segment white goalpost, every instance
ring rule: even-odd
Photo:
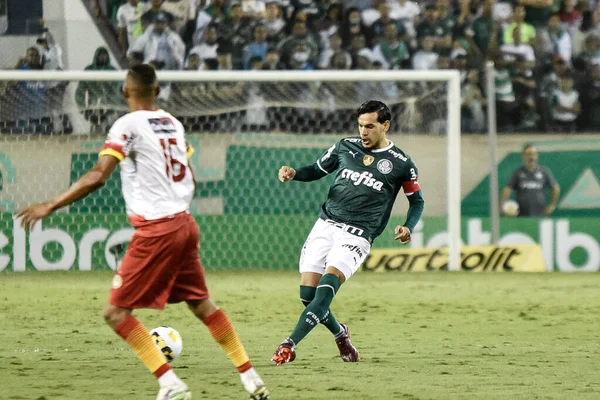
[[[446,209],[449,259],[448,257],[448,271],[460,271],[461,223],[461,109],[460,74],[455,70],[415,71],[410,70],[394,71],[253,71],[249,72],[231,71],[206,72],[186,71],[158,71],[159,82],[171,84],[182,82],[204,85],[227,83],[233,85],[240,83],[263,85],[269,85],[270,90],[280,90],[285,91],[286,100],[277,105],[283,110],[290,108],[295,98],[302,97],[303,93],[294,87],[293,83],[301,83],[311,87],[325,83],[358,83],[366,81],[387,84],[391,82],[411,84],[426,95],[425,85],[419,87],[418,82],[433,82],[444,86],[446,91],[445,98],[440,100],[440,104],[445,103],[445,133],[447,137],[446,154],[446,165],[438,158],[416,160],[418,166],[429,163],[436,163],[436,170],[441,172],[445,169],[447,189]],[[71,82],[112,83],[119,87],[125,78],[126,71],[0,71],[0,83],[15,82]],[[90,123],[84,119],[75,102],[75,85],[68,85],[66,91],[63,109],[73,108],[70,119],[76,133],[89,133],[85,125]],[[193,90],[185,94],[183,100],[188,101],[187,109],[207,110],[206,114],[210,116],[211,103],[204,100],[192,100]],[[345,99],[341,89],[333,96],[339,105],[345,101],[343,109],[349,109],[354,105],[350,99]],[[227,113],[236,112],[235,90],[229,99],[230,105],[219,110]],[[20,140],[29,140],[13,134],[0,139],[0,148],[7,143]],[[61,140],[59,136],[44,136],[40,140]],[[411,103],[403,100],[400,91],[396,103]],[[211,186],[210,191],[228,190]],[[203,145],[209,146],[212,139],[208,138]],[[88,101],[87,93],[85,98],[80,97],[77,101]],[[192,127],[198,127],[200,123],[192,122]],[[41,166],[46,163],[42,160],[36,160]],[[427,208],[427,187],[424,188]],[[423,119],[427,120],[428,116],[424,111]],[[0,101],[0,118],[3,112]],[[403,128],[402,133],[412,133]],[[0,192],[0,208],[2,205],[2,196]],[[285,142],[285,137],[281,135],[281,141]],[[342,132],[349,135],[356,132]],[[14,102],[19,101],[15,95]],[[80,143],[78,149],[85,145]],[[401,139],[398,145],[402,148]],[[250,102],[259,100],[246,100]]]

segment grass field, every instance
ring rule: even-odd
[[[339,319],[349,324],[363,360],[358,364],[345,364],[339,359],[334,341],[324,327],[318,327],[297,349],[297,360],[276,369],[269,360],[273,350],[294,326],[302,306],[297,297],[298,274],[289,272],[208,272],[211,294],[233,321],[255,365],[271,389],[273,400],[350,399],[600,399],[600,292],[600,274],[494,274],[434,273],[358,274],[346,283],[332,306]],[[71,273],[0,273],[0,341],[4,349],[0,355],[0,399],[91,399],[154,399],[158,390],[155,381],[119,338],[103,322],[101,316],[111,278],[111,273]],[[174,305],[161,312],[141,311],[137,314],[148,327],[169,324],[180,331],[184,339],[184,352],[174,364],[175,371],[188,382],[196,399],[246,399],[236,372],[203,326],[181,305]]]

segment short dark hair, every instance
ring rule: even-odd
[[[380,124],[391,120],[391,112],[388,106],[384,103],[380,101],[376,100],[368,100],[363,102],[355,112],[356,119],[357,118],[364,114],[377,112],[377,120]]]
[[[138,96],[143,97],[150,97],[154,95],[154,90],[157,85],[157,78],[156,73],[154,67],[148,64],[139,64],[130,68],[128,72],[128,78],[134,81],[137,87],[137,92]]]

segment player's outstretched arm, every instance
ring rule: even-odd
[[[104,185],[120,160],[110,155],[106,155],[101,157],[97,164],[84,175],[65,192],[46,202],[30,206],[20,211],[16,215],[17,218],[21,218],[21,226],[28,230],[34,227],[35,223],[49,215],[54,211],[85,197],[92,192]]]

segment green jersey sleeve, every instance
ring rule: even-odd
[[[400,177],[403,190],[406,196],[409,196],[421,189],[418,180],[418,169],[414,163],[410,158],[404,170]]]
[[[339,152],[340,142],[337,142],[331,146],[317,161],[317,165],[321,170],[327,174],[334,172],[338,168],[339,164]]]

